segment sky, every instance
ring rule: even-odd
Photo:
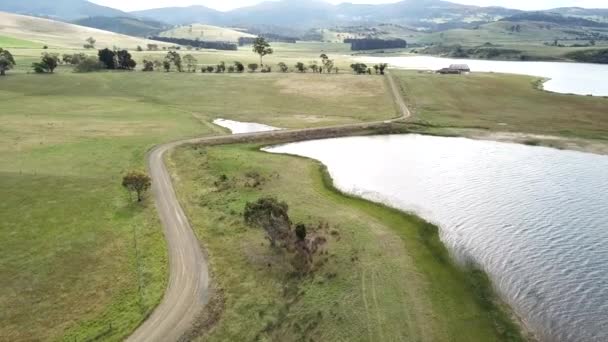
[[[202,5],[220,10],[228,10],[249,5],[253,5],[262,1],[260,0],[167,0],[88,0],[95,3],[127,11],[164,7],[177,6]],[[529,10],[545,9],[559,7],[568,7],[572,6],[592,8],[608,8],[608,0],[451,0],[454,2],[473,5],[488,6],[499,6]],[[344,2],[374,4],[399,2],[396,0],[329,0],[327,1],[335,4]]]

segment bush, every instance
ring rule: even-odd
[[[284,73],[286,73],[289,69],[289,68],[286,63],[282,62],[281,62],[277,65],[279,66],[279,70]]]
[[[301,73],[306,72],[307,68],[305,64],[301,62],[299,62],[295,65],[295,69]]]
[[[250,63],[252,64],[248,64],[248,68],[250,71],[251,72],[255,72],[259,67],[260,66],[256,63]]]
[[[75,72],[82,73],[89,72],[93,72],[105,69],[105,64],[101,63],[97,58],[93,57],[86,57],[85,59],[81,60],[79,64],[78,63],[74,69]]]

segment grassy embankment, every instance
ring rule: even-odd
[[[102,335],[104,340],[119,340],[135,328],[161,298],[166,280],[166,246],[153,204],[147,200],[143,206],[135,205],[120,186],[121,175],[129,169],[144,169],[146,150],[155,144],[183,137],[211,134],[219,129],[207,123],[217,117],[239,120],[258,121],[284,127],[304,127],[382,119],[393,116],[394,111],[381,78],[371,77],[283,74],[203,75],[199,74],[106,72],[90,74],[63,73],[52,75],[31,75],[12,73],[0,80],[0,190],[3,196],[0,206],[0,287],[4,290],[0,296],[0,335],[9,340],[86,340]]]
[[[220,290],[201,326],[216,325],[201,338],[206,341],[247,340],[271,340],[292,341],[307,340],[330,341],[345,340],[478,341],[521,341],[518,329],[495,303],[490,284],[483,274],[466,272],[454,266],[438,237],[437,228],[413,216],[363,200],[342,195],[332,187],[331,181],[317,162],[297,157],[267,154],[257,150],[260,146],[246,145],[213,147],[181,147],[167,158],[183,205],[202,244],[209,253],[214,282]],[[273,251],[263,237],[264,232],[244,226],[242,215],[245,203],[267,195],[275,196],[289,203],[293,221],[315,225],[321,221],[330,225],[328,262],[313,276],[300,280],[290,276],[290,267],[280,252]],[[264,180],[259,188],[247,187],[251,173],[260,175]],[[222,174],[228,177],[228,182],[216,184]]]
[[[410,71],[393,71],[393,75],[400,80],[404,96],[413,114],[412,122],[423,125],[422,130],[431,133],[465,135],[474,136],[504,132],[520,135],[520,142],[546,144],[557,147],[585,148],[588,144],[602,145],[606,151],[608,136],[608,98],[569,95],[546,92],[538,89],[538,78],[514,75],[483,73],[475,73],[468,75],[440,75]]]

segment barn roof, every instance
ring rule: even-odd
[[[470,70],[469,66],[466,64],[453,64],[448,68],[452,69],[459,70]]]

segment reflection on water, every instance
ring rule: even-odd
[[[545,90],[561,93],[568,93],[584,95],[608,96],[608,65],[579,63],[547,62],[492,61],[488,60],[456,59],[443,58],[426,56],[416,56],[412,57],[362,57],[358,59],[365,63],[388,63],[393,67],[422,70],[438,70],[453,64],[468,64],[473,72],[494,72],[536,76],[552,79],[544,84]]]
[[[473,259],[490,274],[500,291],[521,317],[546,341],[608,341],[608,157],[583,153],[460,138],[447,138],[412,135],[343,138],[296,143],[270,148],[269,152],[294,154],[314,158],[326,164],[339,189],[413,212],[441,226],[442,239],[456,255]]]
[[[249,133],[269,131],[280,130],[280,128],[278,128],[262,124],[246,122],[241,122],[229,120],[221,119],[217,119],[212,122],[217,125],[228,129],[234,134]]]

